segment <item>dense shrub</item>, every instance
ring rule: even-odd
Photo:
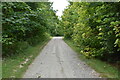
[[[94,57],[104,60],[110,61],[114,61],[119,60],[120,56],[120,20],[120,10],[119,6],[120,4],[119,2],[113,3],[101,2],[97,3],[95,2],[91,3],[79,2],[71,2],[67,9],[65,10],[63,15],[62,18],[62,24],[65,30],[64,31],[65,38],[71,38],[75,44],[79,47],[80,47],[81,51],[80,52],[85,55],[85,56],[89,58]]]
[[[52,31],[56,31],[53,28],[54,27],[56,27],[56,25],[58,22],[59,21],[57,16],[55,15],[55,11],[52,9],[51,4],[53,3],[49,3],[43,2],[35,3],[15,2],[3,2],[2,5],[2,34],[3,40],[2,38],[3,54],[1,55],[5,56],[9,55],[8,56],[13,54],[18,53],[23,50],[27,48],[28,45],[32,46],[36,44],[41,41],[45,40],[48,36],[49,38],[48,34],[55,34],[51,32],[50,33],[51,29],[53,29]],[[53,22],[54,20],[54,24]]]

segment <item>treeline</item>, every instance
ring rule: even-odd
[[[52,3],[48,2],[33,2],[3,2],[2,5],[2,46],[3,48],[2,53],[3,57],[13,55],[22,51],[28,47],[28,46],[32,46],[41,42],[46,39],[50,37],[50,35],[57,35],[59,34],[56,29],[59,29],[59,20],[51,6],[52,6]],[[55,28],[56,27],[58,28]]]
[[[120,6],[120,2],[99,2],[100,3],[96,2],[89,3],[83,2],[70,2],[70,4],[66,10],[65,10],[63,15],[62,18],[62,25],[64,28],[64,34],[66,39],[71,39],[74,43],[74,44],[80,48],[80,53],[84,54],[87,58],[96,58],[107,61],[112,62],[116,62],[120,60]]]

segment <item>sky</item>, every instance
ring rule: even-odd
[[[53,5],[52,6],[54,10],[58,10],[56,14],[56,15],[60,17],[62,14],[62,13],[66,7],[67,5],[68,7],[69,3],[67,0],[49,0],[53,2]]]

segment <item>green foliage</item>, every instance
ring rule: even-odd
[[[31,46],[36,44],[40,41],[42,41],[46,39],[47,36],[48,38],[48,33],[50,34],[54,34],[55,29],[56,25],[58,22],[59,21],[56,15],[55,16],[55,12],[52,8],[51,5],[52,3],[41,2],[37,3],[13,2],[6,2],[2,3],[2,13],[3,11],[2,18],[2,27],[3,27],[2,31],[3,31],[2,35],[3,39],[2,40],[3,52],[3,56],[11,55],[17,53],[18,53],[25,48],[21,48],[21,45],[24,44],[23,46],[31,45]],[[49,32],[52,31],[54,32]]]
[[[95,2],[91,3],[79,2],[73,2],[75,3],[70,3],[70,4],[66,10],[65,10],[63,15],[62,18],[62,24],[64,28],[64,32],[65,38],[69,38],[73,40],[74,44],[80,48],[81,48],[81,51],[79,51],[87,57],[90,58],[95,57],[104,60],[110,61],[114,61],[119,60],[120,56],[120,20],[120,11],[119,7],[120,3],[113,3],[101,2],[97,3]]]
[[[48,36],[45,40],[41,41],[34,46],[30,46],[22,52],[19,53],[21,54],[15,54],[10,57],[5,58],[5,60],[3,57],[2,64],[3,62],[2,66],[0,66],[2,70],[2,78],[22,78],[24,73],[25,73],[28,68],[28,67],[39,54],[40,52],[43,48],[48,42],[50,39]],[[23,44],[25,43],[21,44],[20,42],[21,45],[19,46],[24,47],[26,44],[27,43]],[[10,66],[13,65],[15,66]]]
[[[120,80],[116,78],[120,77],[119,76],[120,70],[119,69],[114,66],[116,65],[113,66],[109,64],[104,61],[98,60],[100,59],[90,58],[92,59],[86,58],[86,56],[79,54],[80,52],[78,51],[82,50],[80,48],[75,45],[77,44],[73,44],[75,43],[71,40],[69,39],[64,39],[64,40],[72,49],[78,53],[80,59],[87,63],[88,65],[96,71],[100,73],[100,77],[107,78],[111,78],[111,80],[113,80],[115,77],[115,80]],[[116,66],[118,65],[117,63]]]

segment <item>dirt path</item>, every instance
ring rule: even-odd
[[[99,74],[97,73],[82,61],[77,57],[77,53],[76,53],[63,41],[61,37],[53,37],[53,39],[46,45],[42,51],[33,62],[29,67],[24,76],[22,77],[27,78],[39,78],[37,77],[46,78],[98,78],[99,76]]]

